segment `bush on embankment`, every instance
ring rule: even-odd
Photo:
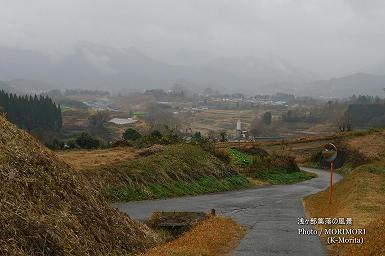
[[[287,184],[304,181],[315,177],[315,175],[310,173],[301,171],[295,162],[294,158],[289,156],[273,154],[265,157],[253,157],[253,161],[251,167],[250,165],[250,170],[256,178],[266,181],[272,184]]]
[[[285,155],[269,154],[265,151],[259,150],[253,150],[258,153],[254,155],[246,153],[237,149],[232,148],[228,150],[232,158],[232,163],[240,168],[240,172],[250,177],[273,184],[288,184],[303,181],[314,177],[314,175],[300,170],[292,157]]]

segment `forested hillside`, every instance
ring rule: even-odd
[[[383,127],[385,124],[385,104],[353,104],[348,107],[346,114],[352,125],[360,127]]]
[[[1,89],[0,94],[0,111],[5,113],[7,119],[18,126],[29,131],[36,129],[51,130],[59,130],[62,126],[62,118],[60,106],[56,105],[48,96],[20,96],[11,93],[7,93]]]

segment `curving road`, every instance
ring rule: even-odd
[[[298,229],[302,227],[297,225],[297,218],[304,217],[304,212],[302,204],[302,198],[307,195],[315,193],[328,187],[329,183],[329,173],[322,170],[304,168],[304,170],[318,174],[318,177],[310,180],[295,184],[287,185],[276,185],[258,188],[197,196],[177,198],[162,200],[154,200],[114,204],[114,206],[120,210],[129,214],[132,218],[144,220],[154,211],[208,211],[213,208],[218,212],[231,217],[239,223],[247,228],[247,234],[241,241],[240,245],[234,250],[234,255],[270,256],[283,255],[293,255],[297,256],[308,255],[314,256],[319,255],[327,255],[317,236],[312,236],[298,235]],[[334,183],[341,179],[340,175],[334,174]]]

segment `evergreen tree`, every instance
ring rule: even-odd
[[[21,128],[30,131],[34,129],[53,130],[59,130],[62,126],[62,119],[60,106],[56,105],[51,98],[42,96],[38,97],[36,94],[34,97],[25,95],[26,96],[17,96],[16,94],[8,93],[2,90],[0,92],[0,107],[5,114],[8,120],[14,123]]]
[[[262,119],[264,124],[269,125],[272,123],[272,116],[271,112],[265,112],[263,115]]]

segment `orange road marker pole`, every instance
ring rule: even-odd
[[[329,201],[329,205],[333,204],[332,203],[332,198],[333,182],[333,175],[334,167],[333,160],[330,164],[330,186]]]

